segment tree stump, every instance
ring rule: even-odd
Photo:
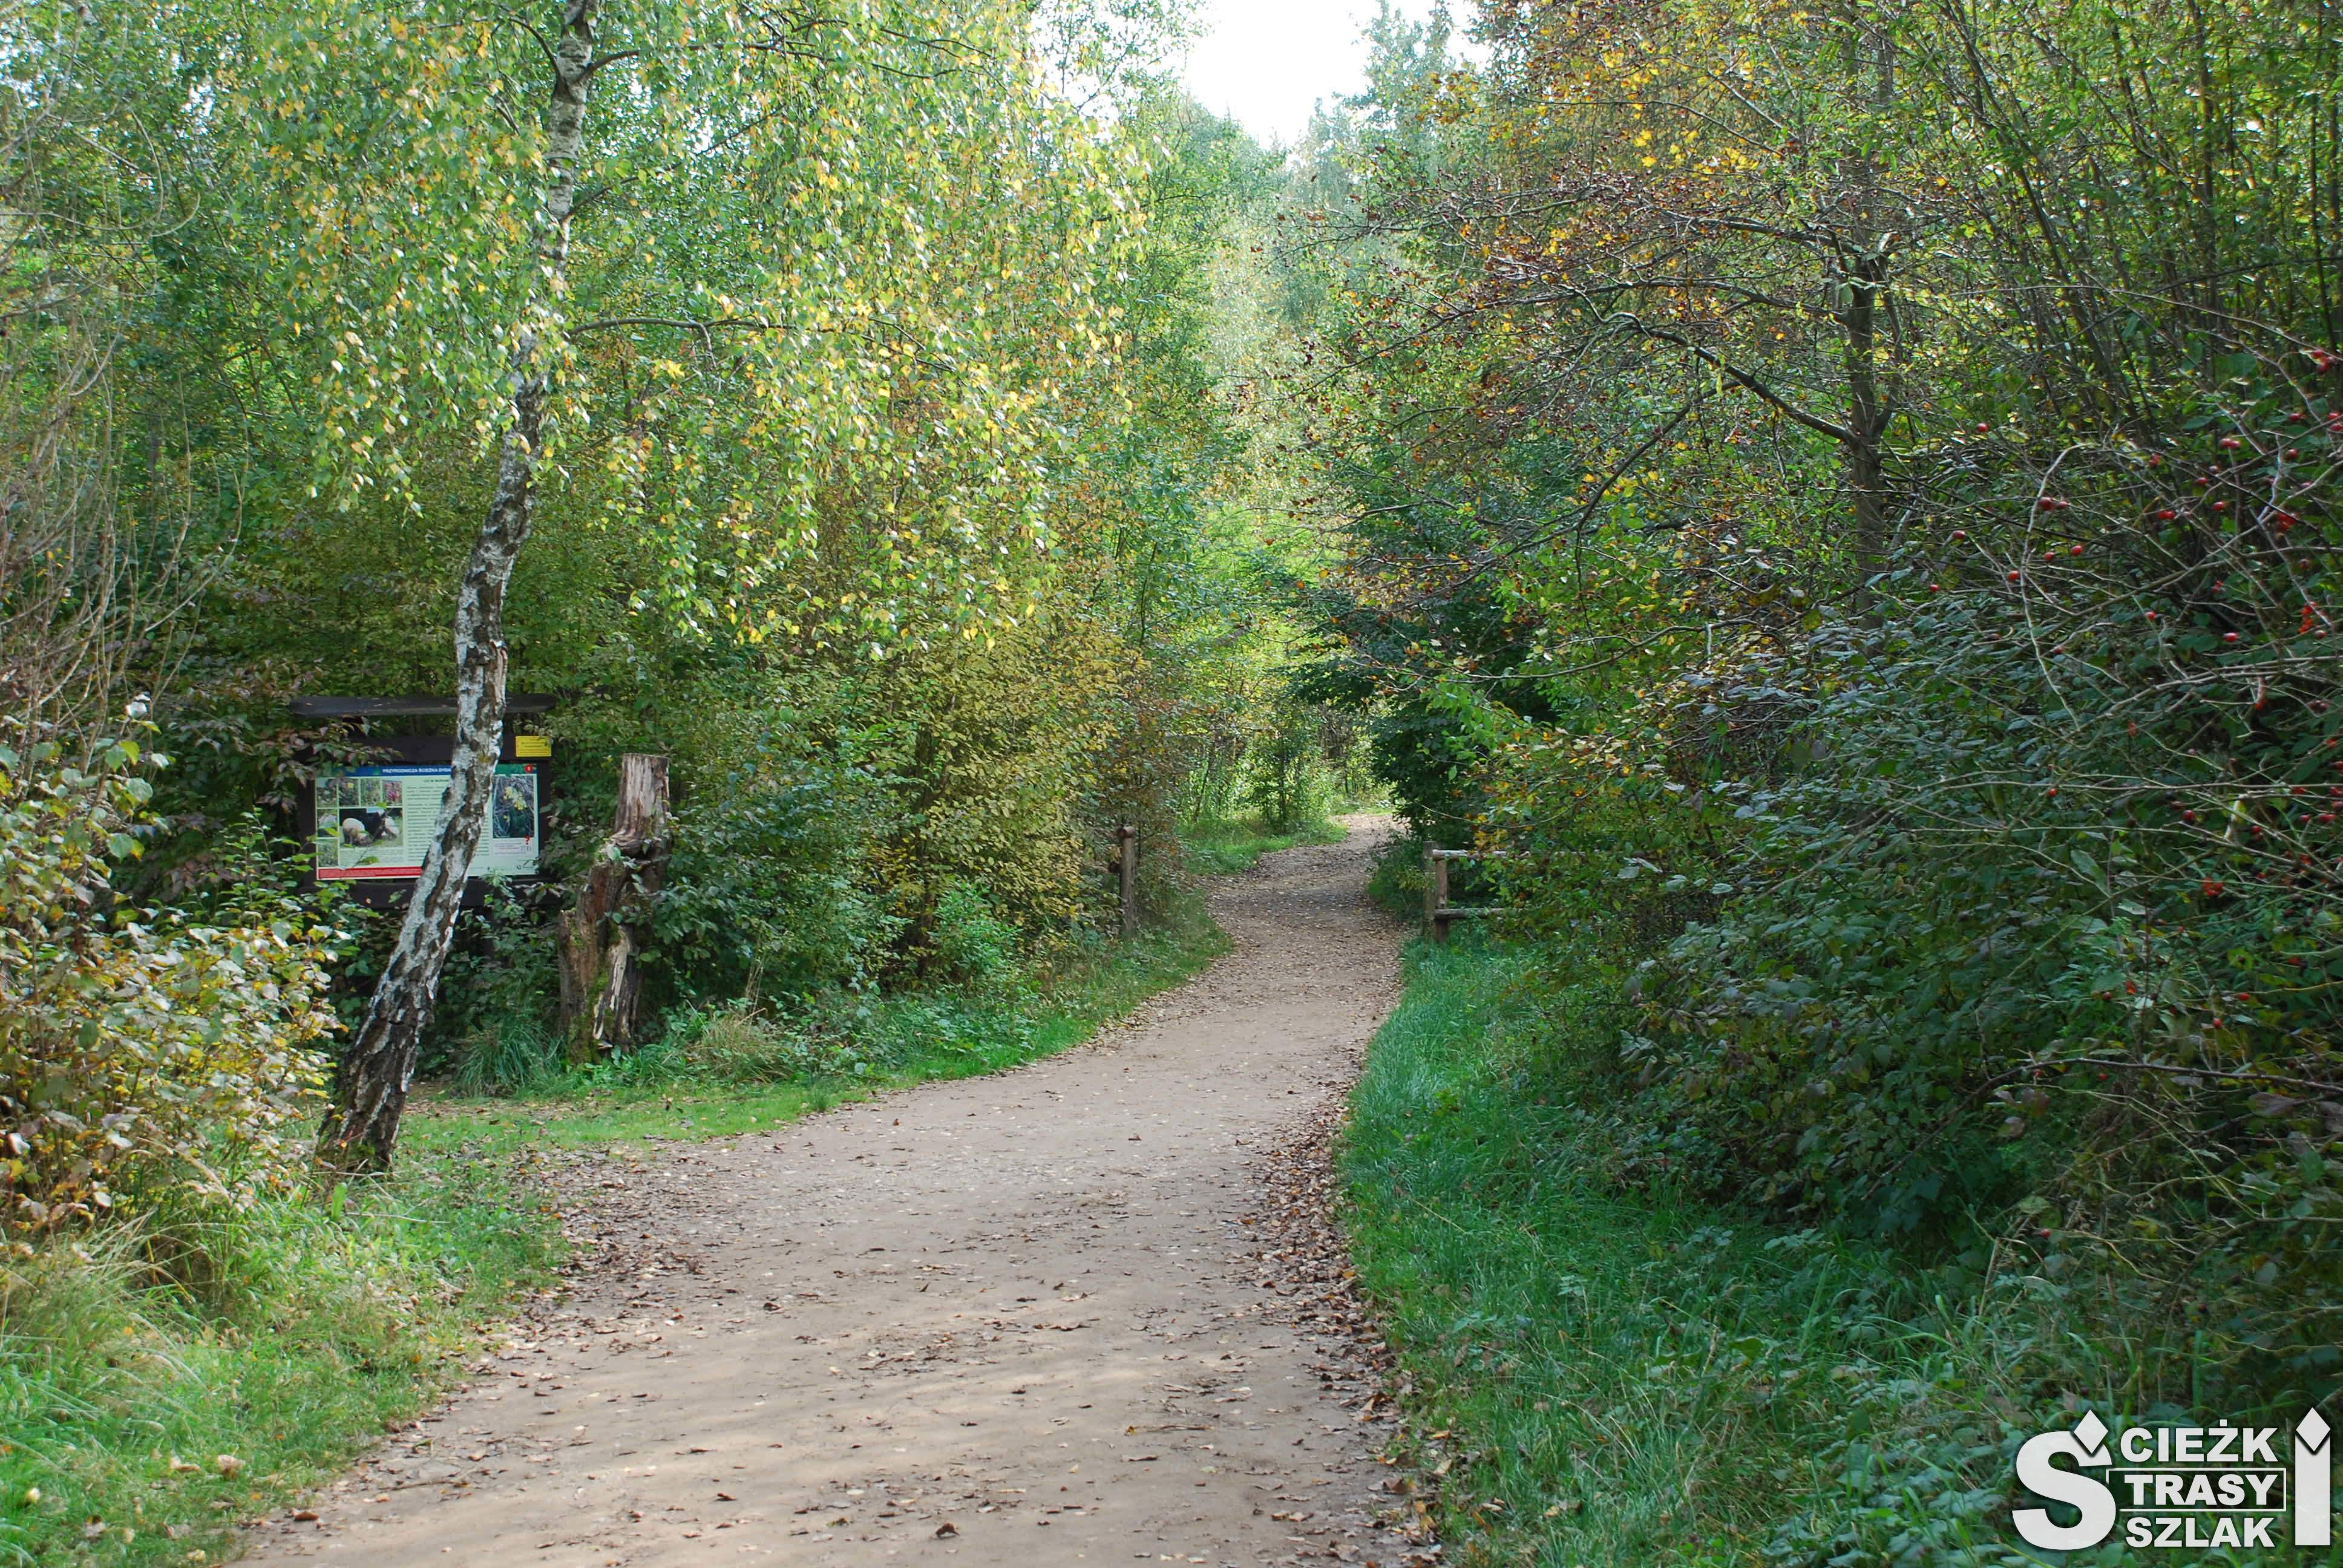
[[[651,902],[661,887],[669,856],[667,758],[629,754],[623,757],[612,831],[588,871],[574,908],[563,915],[558,928],[563,1030],[571,1060],[590,1060],[635,1042],[640,1030],[641,963]]]

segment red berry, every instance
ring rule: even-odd
[[[2020,580],[2021,574],[2015,569],[2007,573],[2007,580],[2015,583]]]
[[[2153,515],[2157,520],[2167,521],[2174,520],[2177,515],[2176,511],[2167,508],[2158,510]]]
[[[2223,634],[2223,642],[2229,644],[2235,644],[2239,640],[2238,634],[2233,631]]]
[[[2077,544],[2070,548],[2069,554],[2073,557],[2081,557],[2084,553],[2084,546]]]
[[[2224,450],[2235,450],[2239,448],[2242,444],[2237,437],[2222,437],[2217,444]]]
[[[1979,422],[1975,427],[1975,432],[1980,435],[1988,434],[1990,426],[1984,422]]]
[[[1951,537],[1955,541],[1966,541],[1968,537],[1964,530],[1956,530]]]
[[[1941,588],[1940,585],[1933,582],[1927,585],[1927,591],[1933,594],[1941,592]]]

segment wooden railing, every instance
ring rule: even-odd
[[[1484,918],[1500,912],[1493,907],[1451,906],[1448,902],[1450,862],[1457,860],[1498,858],[1503,851],[1448,849],[1428,840],[1423,849],[1423,906],[1422,934],[1427,940],[1441,942],[1446,940],[1448,922],[1459,919]]]

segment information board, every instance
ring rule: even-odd
[[[316,779],[315,874],[320,881],[412,879],[417,876],[426,852],[437,831],[452,770],[447,763],[397,763],[322,769]],[[536,875],[539,860],[541,764],[533,761],[498,764],[487,829],[475,853],[470,873],[473,877],[498,879]]]

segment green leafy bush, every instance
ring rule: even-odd
[[[885,950],[903,929],[870,877],[872,849],[895,819],[885,780],[867,758],[873,736],[849,731],[829,745],[820,743],[812,717],[792,708],[729,711],[738,725],[696,768],[678,804],[670,877],[655,911],[656,959],[674,996],[686,1000],[804,992],[861,981],[884,962]]]
[[[530,1063],[552,1033],[558,983],[551,918],[567,891],[558,883],[517,888],[501,880],[485,883],[478,905],[460,911],[433,1020],[433,1048],[423,1056],[426,1071],[450,1071],[458,1081],[486,1088],[499,1083],[517,1084],[538,1071]],[[370,985],[382,947],[396,931],[396,920],[376,920],[368,964],[349,966],[345,974]],[[346,1024],[362,1015],[360,987],[345,983]]]
[[[947,981],[978,987],[995,987],[1011,980],[1018,972],[1021,943],[1018,928],[1001,918],[980,889],[958,880],[949,885],[937,904],[930,939],[938,977]]]
[[[325,1044],[337,1025],[327,1002],[327,964],[339,934],[307,901],[279,883],[250,839],[228,884],[189,908],[136,904],[116,896],[113,874],[139,853],[151,793],[138,744],[127,739],[97,745],[85,765],[69,760],[58,742],[42,739],[22,753],[0,746],[0,1112],[8,1225],[50,1230],[171,1191],[242,1205],[299,1170],[326,1073]]]
[[[1789,661],[1755,660],[1714,702],[1788,706],[1803,765],[1776,783],[1724,787],[1746,833],[1727,877],[1743,890],[1644,966],[1622,1067],[1647,1086],[1638,1159],[1883,1233],[1971,1238],[1980,1219],[2005,1251],[2102,1278],[2109,1308],[2199,1385],[2208,1372],[2313,1394],[2343,1372],[2343,1192],[2333,1164],[2343,1146],[2343,841],[2339,665],[2322,604],[2343,538],[2335,501],[2343,473],[2327,405],[2241,355],[2224,390],[2183,401],[2167,437],[2073,452],[2031,508],[1980,506],[1969,530],[1885,579],[1903,605],[1872,621],[1825,621]]]

